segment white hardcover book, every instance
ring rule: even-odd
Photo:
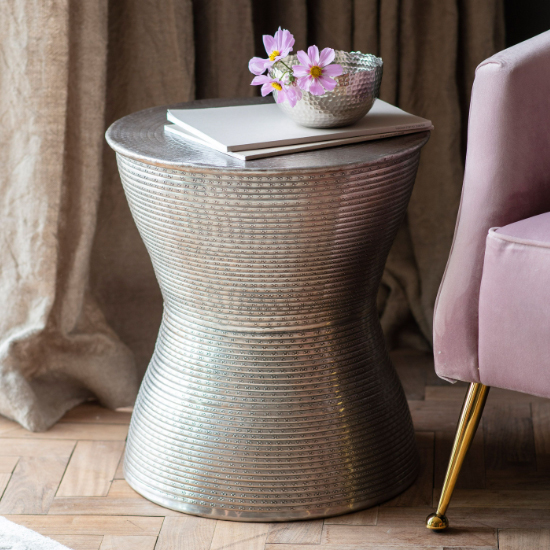
[[[207,142],[194,135],[175,124],[167,124],[164,129],[170,133],[197,144],[217,150],[223,153],[238,159],[247,161],[262,158],[272,157],[287,154],[313,150],[380,139],[418,132],[418,129],[412,129],[373,135],[359,136],[348,138],[337,139],[311,143],[305,143],[275,147],[269,147],[260,149],[231,152],[224,151],[220,145]],[[431,130],[434,126],[427,128]]]
[[[433,127],[430,121],[408,113],[377,98],[370,112],[358,122],[350,126],[339,128],[319,129],[300,126],[284,115],[275,104],[266,104],[197,109],[169,109],[167,115],[168,120],[176,125],[222,152],[254,151],[259,149],[301,144],[309,144],[332,140],[353,138],[361,136],[373,136],[392,133],[428,130]]]

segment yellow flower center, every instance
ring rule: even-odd
[[[276,50],[274,50],[269,56],[270,61],[274,61],[276,57],[281,56],[280,51]]]
[[[321,76],[322,75],[322,71],[321,67],[317,66],[312,66],[310,69],[310,74],[315,78],[317,78]]]
[[[272,82],[271,84],[273,88],[277,90],[277,91],[281,91],[282,90],[282,86],[278,83],[276,82]]]

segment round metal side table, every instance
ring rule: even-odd
[[[284,521],[332,516],[362,509],[389,499],[406,489],[417,476],[418,459],[410,416],[403,390],[389,359],[376,311],[376,296],[387,254],[405,213],[414,182],[421,148],[429,138],[428,132],[310,152],[244,162],[165,133],[166,106],[134,113],[114,123],[107,132],[107,141],[116,152],[120,174],[133,217],[151,257],[164,299],[164,314],[156,346],[133,412],[124,465],[127,482],[146,498],[168,508],[207,517],[245,521]],[[182,108],[261,102],[251,99],[239,101],[213,100],[177,105]]]

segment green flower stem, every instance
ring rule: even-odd
[[[292,68],[291,68],[285,63],[281,60],[279,60],[274,66],[280,63],[286,67],[287,71],[282,72],[281,77],[280,76],[281,80],[286,74],[289,74],[289,79],[290,83],[295,81],[295,77],[294,77]]]
[[[278,63],[282,63],[288,70],[291,74],[292,73],[292,69],[285,63],[283,62],[285,61],[279,60]],[[284,74],[286,74],[285,72]]]

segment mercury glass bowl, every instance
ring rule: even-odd
[[[293,108],[286,102],[278,104],[282,111],[295,122],[303,126],[315,128],[327,128],[351,125],[361,119],[371,108],[379,92],[383,68],[382,59],[371,54],[364,54],[360,52],[348,52],[336,50],[334,63],[340,64],[343,69],[343,74],[336,78],[338,86],[331,92],[327,92],[321,96],[316,96],[308,92],[302,91],[302,97]],[[283,61],[290,66],[300,64],[296,55],[290,55]],[[283,75],[282,70],[277,67],[272,69],[270,73],[274,79]],[[278,92],[274,91],[275,99]]]

